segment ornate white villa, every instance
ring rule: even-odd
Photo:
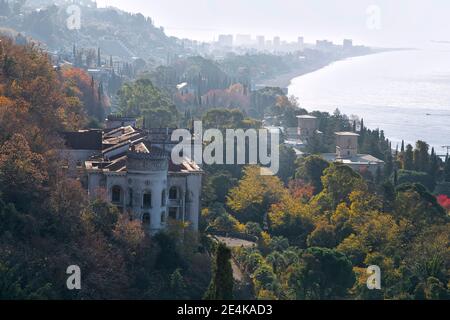
[[[173,130],[168,128],[142,130],[134,127],[135,122],[128,118],[122,119],[115,117],[108,117],[106,128],[102,131],[92,130],[64,133],[67,149],[61,151],[67,161],[67,169],[70,173],[83,177],[90,198],[106,193],[106,198],[123,213],[129,215],[130,219],[139,219],[148,229],[152,233],[165,228],[169,219],[173,219],[189,223],[194,230],[198,229],[200,206],[200,198],[203,170],[188,157],[179,165],[173,163],[170,158],[170,153],[175,143],[170,141],[170,137]]]

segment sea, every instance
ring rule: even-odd
[[[289,94],[297,97],[301,107],[309,111],[318,110],[332,113],[337,107],[344,115],[362,117],[366,126],[372,129],[378,128],[384,130],[385,136],[392,141],[393,149],[403,141],[413,144],[418,140],[426,141],[439,154],[447,154],[447,149],[443,146],[450,146],[450,43],[431,43],[419,48],[384,52],[337,61],[317,71],[294,78],[289,87]]]

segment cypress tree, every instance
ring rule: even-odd
[[[405,156],[404,155],[403,165],[403,169],[408,170],[412,170],[413,168],[413,149],[412,145],[408,144],[406,147]]]
[[[443,175],[444,181],[449,182],[450,182],[450,157],[447,155],[445,163]]]
[[[434,147],[433,147],[431,152],[431,156],[430,156],[428,172],[429,174],[436,183],[436,181],[439,171],[440,167],[440,162],[438,157],[435,152]]]
[[[228,300],[233,299],[233,274],[230,260],[231,258],[231,250],[222,243],[218,243],[216,250],[215,258],[212,265],[212,278],[209,287],[204,296],[204,300]]]
[[[387,178],[391,176],[393,169],[393,163],[392,152],[389,150],[385,152],[385,158],[384,175]]]
[[[97,55],[97,67],[101,67],[101,53],[100,48],[98,48]]]

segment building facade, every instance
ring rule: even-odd
[[[328,162],[337,162],[345,164],[349,166],[354,170],[358,172],[368,171],[375,175],[378,170],[382,170],[385,162],[369,154],[362,154],[358,153],[358,140],[359,134],[352,132],[335,132],[336,140],[336,148],[334,153],[324,153],[320,155]],[[297,157],[303,157],[308,154],[302,151],[311,142],[311,138],[317,133],[320,138],[323,134],[318,129],[317,117],[307,115],[302,115],[297,117],[298,119],[298,142],[292,139],[286,142],[295,150]],[[319,139],[314,142],[320,143],[321,139]]]
[[[318,128],[317,122],[317,118],[313,116],[307,115],[299,115],[301,116],[297,116],[298,122],[298,135],[299,139],[305,142],[306,142],[313,137],[313,135],[317,132]]]
[[[336,153],[328,153],[322,154],[322,157],[329,162],[338,162],[350,166],[354,171],[361,172],[367,171],[374,175],[376,174],[377,170],[382,170],[385,162],[369,154],[358,154],[358,140],[359,134],[352,132],[336,132]]]
[[[132,220],[140,220],[150,233],[154,233],[165,228],[170,220],[187,223],[194,230],[198,230],[200,207],[200,201],[203,170],[193,161],[185,156],[181,164],[176,164],[171,161],[170,153],[175,144],[169,140],[173,129],[160,129],[142,130],[129,126],[121,126],[114,128],[110,122],[101,135],[102,149],[99,153],[95,153],[84,159],[83,170],[86,181],[85,183],[89,197],[104,197]],[[114,121],[121,123],[120,119],[115,118]]]

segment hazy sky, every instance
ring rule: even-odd
[[[312,42],[316,39],[329,39],[340,42],[344,38],[353,38],[356,43],[391,46],[416,46],[434,40],[450,40],[450,0],[444,0],[188,0],[97,0],[99,6],[109,5],[133,12],[140,12],[153,18],[157,26],[163,26],[167,34],[201,40],[212,40],[222,33],[264,35],[268,38],[278,35],[287,40],[294,40],[301,34],[307,42]]]

